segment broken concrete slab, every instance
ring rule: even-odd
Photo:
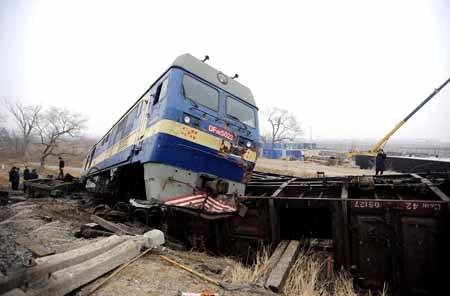
[[[144,245],[147,248],[151,248],[162,245],[165,243],[164,233],[162,231],[155,229],[150,231],[149,231],[144,234],[143,233]]]
[[[42,244],[40,242],[36,241],[26,238],[18,238],[14,241],[18,244],[24,247],[30,251],[35,257],[42,257],[54,254],[56,252],[46,247]]]
[[[18,271],[0,280],[0,294],[17,287],[23,286],[40,278],[46,277],[51,273],[55,271],[90,259],[108,250],[130,238],[129,236],[118,236],[114,235],[90,244],[67,252],[39,258],[35,260],[36,265],[32,267]]]
[[[3,296],[26,296],[26,293],[22,290],[17,288],[12,290],[4,294],[1,295]]]
[[[106,252],[79,264],[62,269],[52,274],[45,286],[37,288],[30,288],[25,294],[29,296],[45,295],[52,296],[62,296],[92,281],[122,264],[139,255],[143,244],[143,238],[139,238],[137,239],[129,239]]]

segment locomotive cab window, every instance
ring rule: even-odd
[[[191,77],[184,74],[182,84],[182,91],[184,96],[194,102],[207,107],[215,111],[218,111],[219,101],[219,94],[217,90]]]
[[[160,101],[165,97],[167,93],[167,88],[168,80],[167,78],[158,86],[156,91],[154,97],[153,105],[157,104]]]
[[[228,96],[226,102],[226,111],[227,115],[233,118],[233,119],[238,120],[243,123],[249,126],[254,128],[256,125],[255,114],[254,109],[253,109],[249,106],[233,98]]]

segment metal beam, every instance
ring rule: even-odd
[[[421,175],[415,174],[410,174],[414,177],[420,179],[423,184],[426,184],[429,189],[439,197],[442,201],[449,202],[450,200],[450,198],[441,190],[432,182],[428,179],[420,176]]]

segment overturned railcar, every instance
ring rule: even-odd
[[[334,255],[335,268],[344,267],[351,272],[360,287],[380,289],[386,284],[391,295],[439,295],[446,283],[445,274],[450,261],[448,253],[450,236],[449,211],[450,175],[446,173],[430,174],[412,174],[377,176],[358,176],[319,178],[297,178],[270,174],[256,173],[247,187],[246,196],[239,198],[241,205],[245,207],[245,215],[236,215],[230,222],[227,243],[244,249],[263,241],[276,245],[280,240],[320,241],[329,243]]]
[[[163,202],[175,197],[191,195],[199,190],[212,192],[216,195],[229,195],[238,196],[244,194],[245,184],[254,168],[258,149],[260,145],[259,136],[257,107],[250,89],[204,62],[197,59],[188,53],[177,58],[163,75],[158,78],[150,87],[101,139],[90,151],[84,163],[84,176],[89,179],[87,187],[94,191],[108,194],[143,204],[150,201]]]

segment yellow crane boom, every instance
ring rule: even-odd
[[[365,154],[375,154],[379,152],[385,145],[392,135],[401,127],[418,111],[429,101],[439,92],[450,82],[450,78],[437,88],[423,101],[410,113],[402,120],[393,127],[395,128],[392,129],[380,140],[366,152],[363,153]],[[353,153],[353,152],[349,154],[352,156],[356,154],[361,154],[359,153]]]

